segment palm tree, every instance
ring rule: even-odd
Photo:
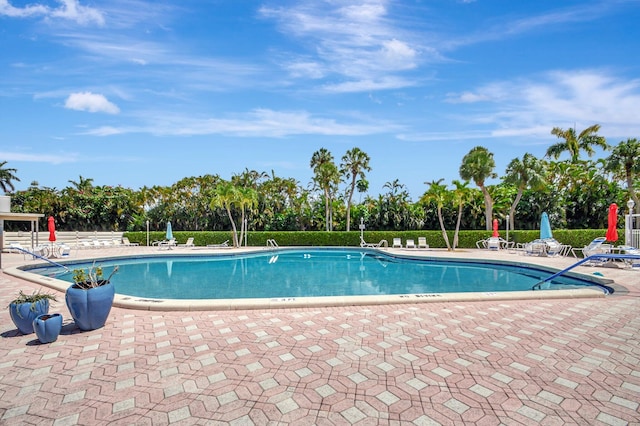
[[[237,188],[238,204],[241,210],[241,229],[240,236],[239,240],[241,245],[244,239],[244,235],[249,230],[245,226],[246,211],[248,207],[250,209],[256,206],[258,202],[258,192],[254,189],[250,187],[241,187]]]
[[[493,208],[493,200],[485,184],[486,179],[498,177],[493,171],[495,167],[495,162],[493,158],[493,153],[489,152],[487,148],[480,146],[472,148],[469,153],[464,156],[459,171],[460,177],[464,180],[473,180],[483,193],[485,205],[485,215],[486,229],[491,231]]]
[[[80,175],[79,174],[79,179],[77,182],[73,180],[69,180],[68,182],[72,184],[75,187],[76,191],[81,192],[87,191],[93,188],[93,179],[91,178],[84,178]]]
[[[448,250],[452,251],[442,216],[442,208],[449,199],[449,193],[446,186],[441,184],[444,179],[438,179],[440,180],[424,183],[430,186],[428,190],[424,195],[424,199],[427,203],[432,201],[436,203],[438,218],[442,233],[444,239]]]
[[[540,190],[544,188],[546,184],[544,176],[544,164],[533,155],[529,153],[525,153],[522,160],[515,158],[507,165],[506,174],[503,178],[504,183],[517,187],[517,194],[510,208],[510,225],[510,229],[514,229],[515,217],[516,208],[521,199],[525,189],[530,188],[536,190]]]
[[[313,180],[324,193],[325,203],[325,223],[327,232],[331,230],[333,226],[332,219],[332,197],[333,191],[340,180],[338,169],[333,160],[332,154],[326,148],[322,148],[314,153],[310,162],[310,166],[313,170],[315,175]]]
[[[634,201],[636,207],[640,213],[640,203],[637,195],[635,192],[633,182],[640,174],[640,143],[636,138],[630,138],[625,141],[621,141],[618,145],[614,147],[611,154],[606,160],[605,170],[612,172],[615,177],[619,179],[625,179],[630,196]]]
[[[8,161],[0,162],[0,186],[6,194],[7,193],[16,189],[12,181],[21,181],[14,173],[18,170],[14,168],[4,168]]]
[[[585,151],[590,158],[595,153],[593,146],[598,146],[605,150],[609,148],[605,138],[596,134],[600,130],[600,125],[594,124],[576,135],[576,128],[570,128],[565,130],[555,126],[550,133],[563,141],[552,145],[547,149],[546,156],[557,160],[562,153],[568,152],[571,157],[571,162],[578,162],[580,150]]]
[[[350,217],[352,198],[356,188],[358,177],[363,181],[365,178],[365,171],[370,171],[371,169],[369,165],[370,158],[367,154],[356,147],[346,152],[342,159],[341,168],[340,172],[344,175],[346,179],[351,178],[351,183],[347,193],[346,231],[350,231]]]
[[[239,248],[237,230],[236,225],[232,215],[231,209],[233,205],[237,203],[239,198],[237,189],[231,182],[223,181],[217,185],[214,191],[214,195],[210,204],[211,208],[221,207],[225,209],[232,226],[233,238],[233,246]]]

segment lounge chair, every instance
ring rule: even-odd
[[[406,242],[406,248],[411,248],[415,249],[416,247],[415,243],[413,239],[407,239]]]
[[[229,240],[227,240],[222,243],[218,244],[208,244],[207,247],[212,248],[224,248],[229,247]]]
[[[402,245],[401,238],[393,238],[393,241],[392,248],[400,248],[404,247]]]
[[[418,248],[421,248],[428,249],[429,247],[428,243],[426,241],[426,237],[418,237]]]
[[[178,247],[195,247],[194,240],[194,238],[190,236],[184,244],[177,244]]]
[[[171,240],[167,240],[157,241],[151,244],[156,246],[160,249],[171,249],[176,246],[176,240],[174,239],[169,239]]]
[[[616,248],[623,254],[630,255],[635,255],[640,256],[640,249],[630,246],[623,245]],[[625,266],[632,268],[640,268],[640,258],[636,259],[623,259]]]
[[[572,252],[572,246],[563,244],[553,238],[552,238],[542,240],[546,245],[546,256],[565,256]]]
[[[519,247],[522,248],[524,254],[530,256],[545,256],[547,252],[547,244],[541,239],[537,239],[530,242],[524,244]]]
[[[594,239],[591,243],[583,248],[578,250],[582,251],[584,259],[593,255],[600,254],[606,254],[611,252],[611,244],[605,244],[606,237],[599,237]],[[585,263],[585,265],[594,266],[602,265],[608,262],[608,259],[595,259]]]
[[[477,241],[476,244],[477,248],[481,248],[493,250],[497,250],[503,248],[507,248],[508,244],[506,240],[505,240],[500,237],[489,237],[489,238],[482,240]]]
[[[123,237],[122,240],[123,245],[128,246],[138,246],[139,244],[138,242],[134,243],[130,242],[130,241],[127,237]]]
[[[388,242],[384,239],[382,240],[378,243],[367,243],[361,236],[360,246],[362,247],[375,248],[383,247],[388,247]]]

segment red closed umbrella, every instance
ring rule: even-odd
[[[49,216],[48,221],[49,240],[50,242],[54,242],[56,241],[55,228],[55,224],[53,216]]]
[[[617,204],[614,203],[609,206],[608,223],[608,227],[606,235],[606,240],[613,242],[618,240],[617,223],[617,212],[618,208]]]
[[[495,219],[493,221],[493,232],[492,237],[499,237],[498,225],[498,221],[499,220]]]

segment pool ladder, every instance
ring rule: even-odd
[[[275,239],[267,239],[266,243],[267,247],[273,247],[275,248],[279,247]]]

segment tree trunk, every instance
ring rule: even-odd
[[[456,228],[455,230],[453,244],[452,248],[455,252],[455,250],[458,246],[459,238],[459,232],[461,221],[461,217],[463,209],[463,203],[459,204],[458,215],[456,223]]]
[[[438,207],[437,209],[440,226],[442,231],[443,237],[446,243],[448,251],[452,250],[444,224],[442,216],[442,211],[441,207]]]
[[[238,245],[238,238],[236,225],[234,221],[229,207],[225,207],[232,226],[233,234],[233,242],[234,248],[240,247]]]
[[[491,231],[492,227],[493,202],[490,194],[485,186],[480,186],[481,190],[484,196],[485,204],[485,212],[486,230]]]
[[[510,215],[509,219],[510,221],[509,225],[511,230],[515,229],[514,225],[515,221],[514,216],[515,218],[515,211],[518,204],[523,194],[523,190],[522,188],[518,188],[517,196],[516,197],[513,203],[510,208]]]

